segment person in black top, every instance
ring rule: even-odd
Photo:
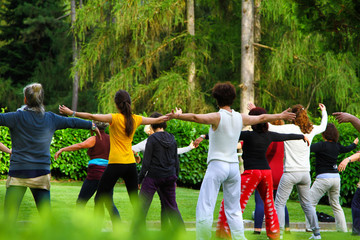
[[[313,184],[310,191],[311,203],[315,208],[321,198],[328,192],[329,202],[334,214],[336,225],[338,231],[347,232],[347,227],[344,213],[339,201],[340,191],[340,177],[337,164],[339,154],[349,152],[355,149],[359,141],[357,137],[353,143],[348,146],[343,146],[338,143],[339,134],[334,124],[328,122],[326,130],[322,134],[324,141],[316,143],[311,145],[310,151],[315,153],[316,160],[315,165],[316,175],[316,179]],[[310,228],[308,222],[307,220],[307,228]]]
[[[256,188],[265,204],[265,219],[267,235],[270,239],[278,239],[280,236],[280,229],[276,211],[275,211],[273,195],[273,186],[271,169],[266,158],[266,151],[271,142],[276,142],[290,140],[297,140],[302,139],[310,144],[306,136],[302,134],[282,134],[268,131],[268,124],[266,123],[256,124],[251,126],[254,131],[242,131],[239,140],[243,140],[243,153],[242,157],[244,161],[244,167],[245,171],[241,175],[241,192],[240,205],[243,212],[249,199]],[[229,237],[230,233],[228,230],[227,221],[224,210],[224,201],[223,201],[220,209],[216,234],[219,237]],[[265,114],[267,110],[257,107],[250,110],[249,115],[258,115]]]
[[[141,221],[144,224],[151,202],[156,191],[159,190],[160,194],[161,205],[164,206],[164,210],[169,217],[173,227],[176,228],[185,229],[184,222],[178,208],[176,200],[176,182],[179,171],[179,162],[177,152],[177,144],[173,135],[165,131],[167,125],[165,121],[164,123],[150,125],[155,132],[148,139],[146,144],[142,166],[139,176],[139,184],[142,184],[140,192],[140,197],[142,205]],[[155,113],[150,116],[156,118],[162,116],[160,113]]]

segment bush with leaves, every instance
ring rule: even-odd
[[[67,178],[77,180],[86,178],[86,170],[89,159],[86,150],[82,150],[71,152],[63,152],[57,160],[53,159],[54,154],[61,148],[84,141],[90,136],[89,130],[73,129],[66,129],[56,131],[52,140],[50,150],[51,156],[51,172],[53,177],[58,178]],[[208,144],[205,140],[199,147],[189,152],[179,156],[180,164],[180,170],[178,182],[179,185],[190,187],[199,187],[205,173]],[[196,139],[201,134],[208,133],[208,126],[199,124],[175,120],[173,120],[168,123],[167,131],[174,134],[178,147],[185,147],[189,145],[191,141]],[[9,155],[0,151],[0,172],[3,178],[5,178],[9,167]],[[11,149],[11,142],[9,130],[5,127],[0,127],[0,141]],[[139,143],[148,137],[143,130],[145,126],[140,126],[134,135],[133,144]],[[137,166],[140,170],[141,164]]]

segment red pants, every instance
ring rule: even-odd
[[[280,235],[280,232],[278,219],[274,204],[273,195],[273,186],[272,175],[271,170],[245,170],[243,174],[241,174],[241,192],[240,205],[243,212],[250,197],[256,188],[257,189],[264,203],[265,220],[267,236],[271,239],[278,239]],[[217,225],[216,236],[222,238],[231,238],[230,230],[227,221],[224,210],[224,201],[222,201]]]

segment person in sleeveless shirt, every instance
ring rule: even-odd
[[[217,83],[212,90],[212,96],[216,99],[219,111],[206,114],[182,113],[181,109],[177,109],[168,114],[169,119],[177,119],[211,125],[209,132],[209,148],[207,161],[208,165],[200,190],[196,211],[196,239],[210,239],[213,220],[213,214],[218,193],[221,185],[223,185],[225,212],[228,217],[228,221],[233,239],[245,239],[243,221],[240,203],[240,174],[237,153],[237,145],[243,125],[254,125],[260,123],[282,119],[294,119],[295,115],[287,110],[279,114],[265,114],[257,116],[250,116],[246,114],[241,114],[230,108],[236,96],[236,91],[234,86],[229,82]]]

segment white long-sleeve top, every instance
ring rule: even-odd
[[[293,140],[291,141],[285,141],[284,144],[285,151],[284,156],[284,172],[310,171],[310,146],[307,146],[307,143],[302,140]],[[301,131],[299,126],[293,124],[279,125],[273,125],[269,124],[269,131],[281,133],[288,133],[303,134]],[[320,125],[313,125],[313,129],[310,134],[305,134],[311,143],[315,135],[324,132],[327,126],[327,120],[328,116],[326,110],[322,110],[322,119]]]
[[[145,150],[146,145],[147,141],[147,139],[144,140],[137,144],[132,146],[132,150],[135,152],[144,152]],[[190,151],[193,149],[189,146],[181,148],[177,148],[177,154],[182,154]]]

